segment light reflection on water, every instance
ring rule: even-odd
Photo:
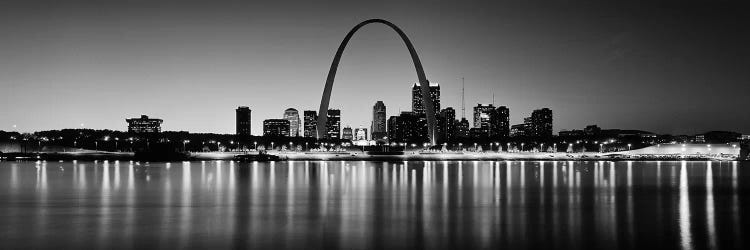
[[[216,161],[169,163],[109,162],[42,162],[0,162],[0,248],[142,248],[146,247],[213,248],[346,248],[523,248],[534,247],[579,248],[583,247],[631,249],[646,247],[689,249],[742,248],[750,224],[741,212],[748,199],[746,162],[556,162],[534,161],[336,162],[314,161],[251,163]]]

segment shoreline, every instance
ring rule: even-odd
[[[287,161],[418,161],[737,161],[738,156],[726,156],[722,157],[703,155],[631,155],[619,153],[530,153],[484,152],[480,153],[472,152],[428,153],[411,152],[401,155],[371,155],[360,152],[327,152],[323,153],[307,152],[269,152],[269,154],[276,155]],[[61,161],[70,160],[117,160],[153,162],[163,161],[168,162],[218,160],[233,160],[236,155],[246,154],[249,152],[202,152],[192,153],[190,157],[177,159],[173,158],[150,160],[139,159],[131,152],[110,152],[88,151],[86,152],[15,153],[5,153],[0,160],[10,161],[19,160],[57,160]]]

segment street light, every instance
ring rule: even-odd
[[[183,143],[183,151],[186,151],[186,144],[190,142],[189,140],[184,140]]]
[[[629,143],[627,146],[628,146],[628,151],[632,150],[631,149],[632,144]]]
[[[507,150],[506,148],[507,152],[510,152],[510,147],[511,143],[509,141],[507,144]]]
[[[521,150],[519,150],[523,152],[524,150],[524,143],[521,143]]]
[[[271,150],[275,149],[274,148],[274,142],[271,142]]]
[[[254,149],[257,150],[257,141],[252,142],[254,143]]]

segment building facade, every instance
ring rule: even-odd
[[[476,135],[482,133],[486,134],[486,136],[490,135],[491,121],[491,117],[494,116],[493,112],[496,112],[495,107],[491,104],[484,105],[480,104],[476,104],[478,105],[473,108],[474,111],[473,116],[473,128],[477,128],[480,129],[480,132],[475,132]]]
[[[299,130],[300,132],[300,119],[299,114],[297,110],[293,108],[289,108],[284,111],[283,119],[288,120],[290,123],[290,132],[289,136],[294,137],[296,137],[300,135]]]
[[[350,140],[350,141],[354,139],[353,132],[352,128],[348,126],[347,126],[342,129],[342,139],[346,140]]]
[[[290,132],[290,122],[285,119],[268,119],[263,121],[263,136],[289,136]]]
[[[137,118],[125,119],[128,124],[128,133],[134,133],[138,134],[143,133],[161,133],[161,125],[164,121],[162,119],[158,119],[150,118],[146,115],[141,115],[141,117]]]
[[[241,106],[236,109],[236,136],[251,136],[251,110],[246,106]]]
[[[359,141],[364,140],[368,140],[368,132],[367,128],[363,128],[361,126],[360,128],[356,128],[354,131],[354,140]]]
[[[462,118],[459,122],[456,123],[456,138],[468,138],[470,135],[470,126],[469,122],[466,118]]]
[[[306,110],[303,112],[304,118],[304,137],[308,137],[313,138],[317,136],[316,129],[317,131],[317,126],[316,128],[318,116],[316,111],[310,110]]]
[[[329,109],[327,113],[326,132],[326,138],[329,139],[341,139],[341,129],[340,125],[341,117],[341,113],[339,109]]]
[[[388,123],[388,130],[389,142],[403,142],[420,143],[426,141],[426,133],[423,133],[422,127],[426,128],[420,121],[417,115],[411,112],[403,112],[398,116],[390,116]]]
[[[490,137],[500,137],[502,138],[509,137],[510,133],[509,114],[509,109],[505,106],[501,106],[496,108],[494,112],[491,113],[490,120],[490,129],[489,133]]]
[[[415,83],[412,88],[412,111],[415,115],[420,116],[426,116],[426,110],[423,101],[423,97],[420,85]],[[435,113],[438,113],[440,110],[440,87],[438,83],[429,83],[429,87],[430,97],[432,101]]]
[[[386,111],[386,107],[382,101],[377,101],[373,107],[373,119],[371,127],[372,134],[371,138],[374,140],[384,140],[385,137],[387,137],[387,132]]]
[[[441,134],[440,138],[442,142],[453,141],[456,137],[456,123],[457,123],[455,115],[455,111],[452,107],[448,107],[440,111],[440,121],[439,125]]]
[[[553,124],[552,111],[548,108],[541,108],[533,111],[530,118],[531,122],[530,131],[530,136],[542,138],[551,138],[553,130]]]
[[[522,123],[523,124],[516,124],[511,126],[510,131],[510,137],[520,137],[527,136],[526,129],[526,124]]]

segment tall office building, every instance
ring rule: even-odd
[[[423,103],[423,99],[421,87],[419,84],[415,83],[412,88],[412,111],[415,115],[420,116],[424,116],[426,113],[426,109]],[[434,111],[437,114],[440,110],[440,87],[438,83],[430,83],[429,86],[430,97],[433,103]]]
[[[470,129],[469,122],[466,118],[462,118],[456,125],[456,137],[459,138],[468,138],[470,134]]]
[[[505,106],[499,106],[495,111],[491,113],[490,120],[490,137],[508,137],[510,132],[509,117],[509,109]]]
[[[297,110],[293,108],[289,108],[284,111],[283,119],[288,120],[290,123],[290,135],[291,137],[295,137],[299,136],[299,132],[300,122],[299,114]]]
[[[494,105],[490,104],[485,105],[479,104],[474,108],[474,116],[473,127],[480,129],[478,133],[484,133],[487,137],[490,133],[490,127],[491,129],[490,121],[493,114],[496,111]]]
[[[236,135],[244,137],[245,136],[251,136],[251,110],[246,106],[241,106],[236,109]]]
[[[303,113],[304,117],[304,137],[309,137],[313,138],[317,136],[317,132],[316,134],[317,128],[317,121],[318,117],[316,111],[309,110],[305,110]]]
[[[328,113],[326,125],[326,138],[329,139],[339,139],[341,138],[340,133],[340,128],[341,113],[339,109],[329,109],[327,113]]]
[[[353,132],[352,128],[348,126],[342,129],[342,139],[346,140],[350,140],[350,141],[354,139]]]
[[[531,136],[546,138],[552,137],[553,124],[552,111],[548,108],[538,109],[533,111],[530,118],[531,122]]]
[[[423,136],[422,131],[420,124],[420,120],[414,113],[410,112],[403,112],[398,116],[391,116],[388,121],[388,132],[389,142],[408,142],[419,143],[427,141],[427,138]]]
[[[284,119],[268,119],[263,121],[263,136],[289,136],[290,128],[290,124],[288,120]]]
[[[125,119],[128,124],[128,133],[141,133],[146,134],[161,133],[161,125],[163,121],[162,119],[149,118],[147,115],[141,115],[141,118],[137,118]]]
[[[386,118],[386,107],[382,101],[377,101],[373,107],[373,118],[371,128],[372,134],[371,138],[374,140],[383,140],[384,137],[387,137]]]
[[[448,107],[440,111],[440,118],[441,116],[440,123],[442,140],[443,142],[448,141],[455,139],[456,135],[456,122],[455,111],[452,107]]]
[[[387,122],[388,143],[399,142],[403,142],[400,140],[402,137],[402,133],[401,135],[402,128],[400,128],[400,124],[399,117],[397,116],[390,116]]]

